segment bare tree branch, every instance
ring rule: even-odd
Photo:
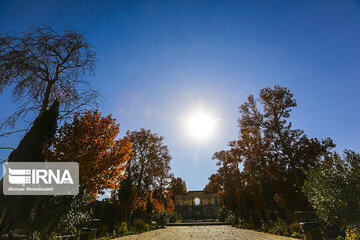
[[[88,83],[83,77],[93,73],[95,66],[95,52],[85,39],[83,34],[69,28],[60,33],[55,32],[52,28],[48,27],[41,28],[34,26],[27,32],[18,34],[10,33],[4,35],[0,35],[0,94],[6,89],[11,87],[13,100],[19,106],[16,112],[4,119],[0,123],[0,130],[7,127],[13,128],[19,119],[24,119],[28,113],[33,112],[40,114],[45,110],[57,99],[60,101],[60,111],[66,115],[59,117],[63,119],[86,107],[97,108],[98,100],[100,93],[90,88]]]
[[[12,131],[1,134],[0,135],[0,139],[2,137],[6,137],[12,134],[25,131],[29,130],[27,129],[22,129],[20,130]]]

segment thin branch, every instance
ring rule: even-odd
[[[12,131],[1,134],[0,135],[0,139],[2,137],[6,137],[12,134],[25,131],[29,130],[27,129],[22,129],[20,130]]]

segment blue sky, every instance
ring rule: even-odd
[[[214,152],[227,148],[227,142],[236,138],[238,131],[236,119],[239,115],[237,109],[249,94],[258,94],[259,89],[277,84],[288,87],[295,95],[298,105],[291,116],[295,127],[303,129],[309,136],[318,138],[331,137],[337,145],[336,151],[342,151],[346,148],[360,152],[359,138],[360,134],[359,116],[360,64],[360,4],[356,1],[89,1],[4,1],[0,2],[0,32],[24,31],[31,25],[48,25],[60,30],[69,25],[84,33],[97,52],[98,63],[95,76],[88,79],[94,88],[99,88],[104,96],[102,111],[104,115],[112,113],[121,125],[122,135],[127,129],[134,130],[141,128],[151,129],[163,136],[173,158],[171,164],[174,174],[185,179],[190,190],[203,189],[209,176],[216,171],[216,162],[210,159]],[[198,107],[210,112],[217,119],[215,136],[203,142],[195,142],[183,133],[182,120],[191,110]],[[11,101],[9,91],[0,96],[1,107],[0,118],[5,117],[17,107]],[[0,146],[16,147],[22,135],[0,139]],[[0,158],[5,160],[9,152],[1,150]]]

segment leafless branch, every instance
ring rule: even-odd
[[[20,130],[12,131],[1,134],[0,135],[0,139],[2,137],[6,137],[12,134],[25,131],[29,130],[27,129],[22,129]]]
[[[0,94],[6,89],[11,87],[13,101],[19,104],[18,110],[14,113],[0,122],[0,130],[8,127],[13,128],[18,120],[25,118],[28,113],[33,112],[38,114],[47,109],[57,98],[60,102],[60,109],[66,116],[60,116],[62,119],[71,115],[74,111],[78,111],[86,107],[96,107],[100,96],[99,92],[91,89],[84,77],[92,74],[95,68],[95,52],[85,39],[83,34],[69,28],[60,33],[58,33],[49,27],[39,27],[33,26],[26,32],[18,34],[8,33],[4,35],[0,35]]]

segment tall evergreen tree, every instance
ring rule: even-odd
[[[55,101],[50,108],[39,115],[35,120],[33,125],[29,131],[20,142],[18,146],[9,156],[9,162],[42,162],[46,160],[42,152],[46,146],[50,144],[56,132],[59,107],[59,101]],[[0,196],[0,212],[4,217],[0,221],[0,231],[9,231],[22,224],[26,225],[30,220],[32,213],[32,209],[36,208],[36,203],[39,196]],[[1,184],[1,194],[2,192],[2,181]]]
[[[35,120],[33,125],[28,133],[24,137],[21,141],[16,149],[12,151],[9,157],[9,162],[44,162],[45,160],[43,153],[44,148],[51,143],[54,136],[56,132],[57,126],[57,119],[59,112],[59,101],[55,101],[50,108],[46,111],[40,114]]]

